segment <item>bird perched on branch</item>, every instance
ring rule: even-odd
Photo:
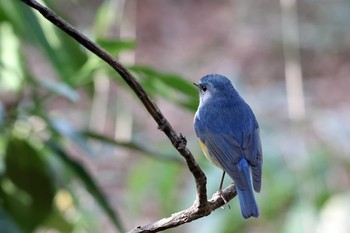
[[[259,215],[258,207],[254,197],[253,188],[256,192],[260,192],[261,188],[262,164],[262,150],[259,132],[259,126],[254,114],[249,106],[241,97],[233,86],[230,80],[224,76],[217,74],[210,74],[202,78],[198,84],[194,83],[198,88],[200,93],[200,102],[194,120],[194,128],[199,139],[200,145],[205,155],[209,161],[223,170],[223,175],[220,185],[219,192],[225,202],[227,202],[221,194],[222,186],[225,174],[226,173],[232,178],[235,184],[239,200],[242,216],[246,219],[252,216],[257,218]]]

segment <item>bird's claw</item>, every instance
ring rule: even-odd
[[[230,204],[229,206],[228,202],[224,196],[221,189],[218,191],[218,194],[224,202],[226,205],[227,203],[228,208],[231,209]],[[224,206],[221,207],[224,208]]]

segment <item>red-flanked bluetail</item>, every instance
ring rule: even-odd
[[[203,151],[209,161],[220,168],[224,170],[223,178],[226,172],[233,180],[235,184],[240,204],[241,212],[244,218],[255,217],[259,217],[259,210],[254,196],[253,189],[259,193],[261,189],[262,163],[262,150],[259,132],[259,126],[254,114],[249,106],[238,93],[229,79],[221,75],[215,74],[204,76],[198,84],[194,84],[198,87],[200,94],[200,102],[195,116],[194,127]],[[218,190],[221,191],[223,179]]]

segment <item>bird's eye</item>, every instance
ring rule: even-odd
[[[202,91],[205,92],[207,91],[207,87],[206,86],[202,86]]]

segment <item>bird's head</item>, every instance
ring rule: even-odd
[[[210,74],[203,77],[198,84],[194,83],[194,85],[198,87],[200,94],[200,98],[201,102],[203,102],[207,101],[213,97],[214,96],[219,97],[224,95],[228,92],[230,92],[234,91],[234,89],[230,80],[224,76],[223,75],[215,74]]]

